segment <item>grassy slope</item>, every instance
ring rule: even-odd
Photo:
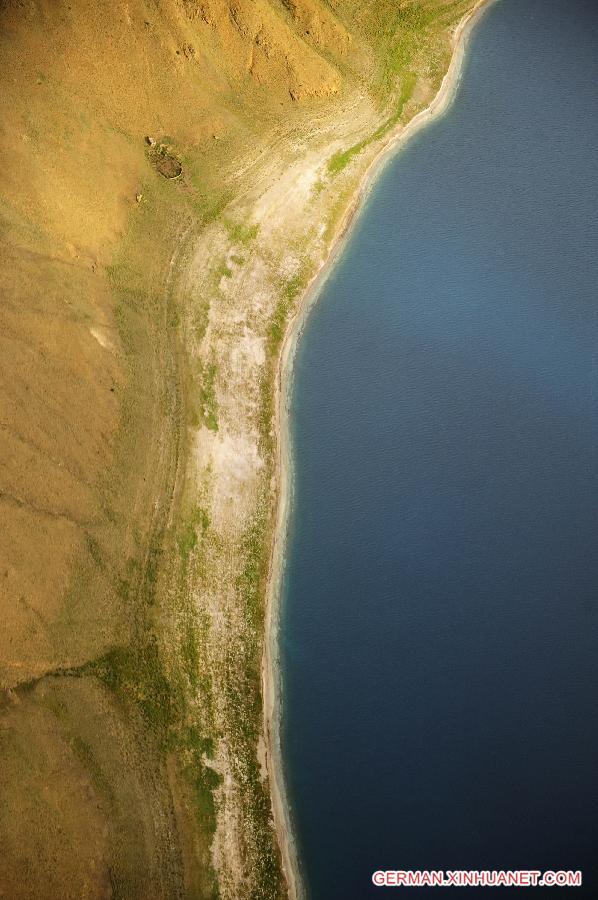
[[[188,426],[218,430],[218,358],[191,352],[205,333],[211,294],[190,300],[186,275],[194,239],[213,221],[227,222],[226,206],[247,186],[233,163],[277,123],[334,111],[335,97],[364,82],[380,112],[380,138],[407,104],[429,35],[465,10],[467,2],[311,2],[181,2],[106,4],[40,2],[4,4],[0,13],[3,103],[0,167],[2,388],[0,500],[2,504],[0,684],[6,688],[0,709],[0,781],[5,799],[0,814],[3,854],[0,887],[10,897],[210,897],[218,893],[210,856],[219,776],[210,764],[220,727],[214,712],[214,676],[206,662],[206,621],[191,598],[218,541],[188,466]],[[265,492],[243,540],[235,589],[243,604],[244,640],[220,676],[228,735],[247,821],[245,896],[276,896],[282,893],[278,855],[269,825],[269,802],[255,753],[261,725],[259,682],[267,548],[273,505]],[[261,386],[260,428],[263,457],[272,467],[272,377],[284,327],[310,271],[308,265],[284,284],[267,329],[267,358]],[[183,163],[183,177],[169,183],[153,166],[145,135],[162,141]],[[329,175],[343,177],[373,139],[367,136],[330,158]],[[250,256],[257,233],[241,223],[225,225],[240,260]],[[231,273],[226,264],[212,274],[214,286]],[[431,68],[439,73],[447,58],[437,51]]]

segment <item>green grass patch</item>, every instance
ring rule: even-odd
[[[353,159],[359,155],[364,149],[386,136],[399,122],[403,113],[405,106],[412,96],[416,81],[415,73],[409,72],[404,76],[396,110],[376,131],[353,146],[343,151],[339,151],[331,157],[328,163],[328,171],[331,176],[335,176],[345,169]]]
[[[193,205],[203,225],[208,225],[220,219],[225,209],[233,198],[230,192],[208,192],[197,176],[192,176],[191,181],[196,189]]]
[[[230,240],[234,243],[245,246],[251,243],[257,236],[259,232],[259,225],[255,224],[249,226],[242,223],[236,223],[226,219],[224,223],[228,232]]]
[[[218,287],[222,278],[224,277],[228,278],[232,277],[233,272],[232,271],[225,260],[222,260],[215,268],[213,272],[213,278],[215,286]]]
[[[194,507],[186,521],[180,527],[177,543],[179,554],[184,562],[197,545],[198,539],[198,531],[202,534],[209,528],[209,515],[202,507]]]
[[[156,639],[150,633],[130,647],[117,647],[86,667],[86,674],[95,674],[103,684],[122,698],[133,702],[139,709],[157,741],[164,749],[170,745],[170,729],[181,717],[183,706],[183,698],[181,692],[175,688],[165,673]]]
[[[203,367],[201,376],[200,393],[200,408],[201,420],[206,427],[213,431],[218,431],[218,406],[215,388],[215,382],[217,371],[217,367],[213,362]]]
[[[268,350],[271,356],[276,353],[283,339],[289,317],[294,310],[296,299],[307,286],[312,269],[304,267],[300,272],[283,284],[280,297],[276,305],[267,329]]]
[[[197,342],[201,342],[205,335],[209,321],[209,313],[210,305],[208,301],[195,303],[191,313],[191,323],[194,337]]]

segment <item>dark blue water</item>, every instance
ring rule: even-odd
[[[386,169],[311,317],[296,360],[292,416],[296,484],[285,588],[281,639],[284,685],[283,751],[301,859],[311,898],[352,900],[385,893],[369,883],[373,869],[584,869],[585,888],[534,892],[532,896],[598,896],[598,4],[587,0],[503,0],[489,9],[473,37],[458,100],[449,115],[420,134]],[[484,891],[484,896],[514,894],[515,890]],[[449,894],[473,897],[479,889]]]

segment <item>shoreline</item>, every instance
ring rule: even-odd
[[[284,779],[280,735],[281,694],[278,646],[280,606],[287,536],[293,489],[290,422],[290,400],[293,381],[293,363],[297,346],[309,314],[346,243],[369,194],[384,166],[411,138],[427,125],[447,112],[454,101],[462,72],[469,39],[481,15],[495,0],[479,0],[453,30],[451,60],[438,91],[428,106],[421,110],[406,124],[397,126],[368,164],[332,240],[329,252],[307,286],[292,318],[288,323],[276,370],[274,426],[278,437],[275,477],[278,491],[277,511],[271,546],[266,597],[264,649],[262,663],[262,687],[266,757],[274,823],[290,899],[297,900],[305,896]]]

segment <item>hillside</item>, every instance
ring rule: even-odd
[[[449,62],[451,30],[474,0],[379,0],[366,6],[353,0],[136,0],[122,4],[80,0],[10,0],[0,5],[2,115],[0,119],[0,342],[0,497],[3,527],[0,532],[0,773],[1,897],[28,898],[278,897],[286,892],[271,814],[262,720],[261,687],[265,585],[277,495],[273,387],[282,337],[309,280],[327,254],[365,168],[389,134],[431,99]]]

